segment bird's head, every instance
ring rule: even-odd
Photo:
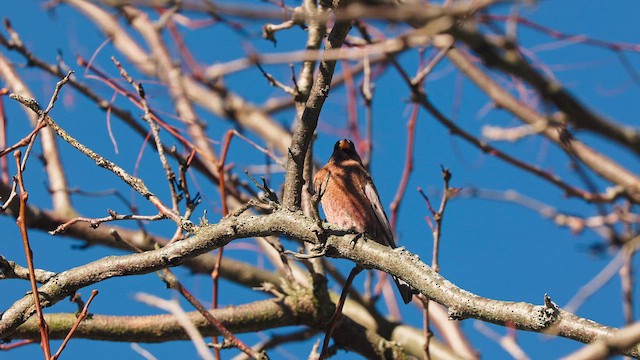
[[[331,156],[334,162],[339,163],[346,160],[355,160],[361,163],[361,159],[356,150],[354,144],[351,140],[347,139],[343,139],[336,142],[332,156]]]

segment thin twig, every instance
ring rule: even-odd
[[[6,88],[0,88],[0,149],[4,149],[7,145],[7,119],[4,107],[4,102],[3,97],[9,93],[9,90]],[[10,180],[8,166],[8,160],[0,152],[0,180],[4,183],[9,183]]]
[[[446,55],[446,54],[453,45],[453,41],[447,46],[443,47],[433,59],[412,79],[411,83],[415,86],[417,86],[423,83],[425,79],[433,70],[440,62]],[[436,41],[438,41],[438,36],[436,36]]]
[[[442,227],[446,206],[451,197],[453,197],[459,190],[455,188],[450,188],[449,183],[451,179],[451,172],[447,169],[441,166],[444,189],[442,195],[439,209],[436,211],[433,207],[429,199],[420,188],[418,190],[425,200],[435,224],[428,223],[432,230],[432,234],[434,242],[433,246],[432,263],[432,267],[435,272],[439,272],[439,255],[440,241],[442,233]],[[430,300],[428,298],[420,297],[423,304],[424,309],[423,313],[424,317],[425,347],[425,359],[430,360],[429,344],[433,334],[430,328],[429,311],[429,304]]]
[[[167,160],[162,142],[159,135],[159,127],[157,123],[152,120],[151,113],[142,83],[135,81],[124,68],[121,63],[112,56],[111,60],[119,70],[122,77],[136,89],[144,112],[143,119],[148,123],[155,142],[157,152],[166,175],[172,197],[172,210],[176,213],[180,212],[179,211],[178,207],[179,197],[174,186],[176,177]]]
[[[76,217],[60,225],[55,229],[49,232],[50,235],[55,235],[63,233],[70,227],[77,223],[83,222],[88,223],[91,228],[98,228],[100,224],[107,222],[122,220],[151,221],[161,220],[166,218],[166,214],[146,215],[138,215],[132,214],[122,215],[112,210],[106,210],[109,212],[109,216],[98,218]]]
[[[341,294],[338,304],[336,304],[335,311],[330,321],[324,338],[321,352],[318,360],[323,360],[327,354],[328,346],[329,342],[334,331],[342,315],[342,310],[352,284],[356,276],[364,269],[360,265],[356,265],[351,271],[346,281]]]
[[[17,181],[19,185],[20,193],[20,203],[19,214],[16,220],[16,223],[20,231],[26,256],[27,264],[29,271],[29,278],[34,302],[37,315],[37,320],[40,331],[41,338],[40,343],[44,353],[45,360],[50,360],[51,354],[48,333],[49,330],[43,314],[35,274],[35,268],[33,262],[33,253],[30,247],[28,233],[26,225],[27,220],[25,215],[27,206],[28,194],[24,186],[23,175],[20,164],[21,156],[21,151],[17,149],[14,153],[17,171]]]
[[[6,344],[0,344],[0,350],[5,351],[7,351],[15,349],[19,347],[23,346],[36,342],[36,340],[34,339],[26,339],[19,341],[15,342]]]
[[[567,183],[560,177],[547,171],[518,159],[477,138],[459,126],[445,115],[429,101],[422,90],[412,87],[412,90],[416,101],[438,120],[442,124],[450,130],[453,135],[457,135],[481,150],[483,152],[496,157],[514,166],[532,174],[556,186],[564,191],[568,196],[572,196],[580,198],[588,202],[611,202],[625,194],[625,187],[613,188],[604,193],[592,193],[576,187]]]
[[[415,135],[415,128],[419,110],[418,104],[414,104],[413,107],[412,112],[406,126],[407,128],[407,144],[405,158],[405,163],[400,181],[396,193],[390,206],[391,216],[391,229],[395,231],[397,224],[399,211],[413,168],[414,145]]]
[[[52,356],[51,360],[55,360],[59,357],[66,346],[68,342],[80,324],[82,320],[84,320],[88,315],[88,308],[93,300],[98,294],[98,290],[92,290],[91,296],[89,298],[78,316],[77,320],[70,330],[56,353]]]
[[[258,360],[262,360],[266,359],[266,354],[258,352],[252,349],[236,337],[203,306],[179,281],[169,269],[165,268],[162,271],[164,277],[163,278],[171,288],[177,291],[193,306],[204,316],[207,321],[213,325],[224,337],[228,341],[234,346],[254,359]]]
[[[231,129],[226,134],[222,146],[222,154],[220,159],[216,165],[219,176],[219,185],[223,216],[225,217],[229,215],[229,211],[227,201],[225,182],[225,174],[224,167],[231,141],[233,137],[234,133]],[[218,250],[217,258],[211,273],[212,283],[212,303],[211,308],[214,309],[218,308],[219,282],[220,268],[223,257],[224,247],[220,247]],[[217,359],[220,359],[220,349],[216,347],[214,349]],[[213,343],[215,344],[219,343],[217,337],[213,337]]]
[[[147,304],[148,305],[157,307],[169,312],[174,316],[189,336],[192,342],[195,346],[200,357],[205,360],[214,360],[214,358],[197,328],[191,321],[184,310],[180,306],[177,300],[165,300],[149,294],[139,293],[135,296],[137,300]]]
[[[112,172],[119,177],[136,191],[158,208],[158,210],[181,226],[188,227],[189,224],[183,222],[180,216],[167,207],[149,190],[141,179],[130,175],[122,168],[79,142],[58,125],[52,118],[47,115],[44,118],[48,126],[54,130],[60,137],[85,155],[95,161],[98,166],[106,169]],[[21,103],[39,115],[43,113],[35,99],[29,99],[17,94],[10,94],[11,98]]]

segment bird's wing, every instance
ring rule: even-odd
[[[381,229],[383,230],[383,234],[379,234],[384,236],[387,243],[390,247],[395,248],[396,246],[391,229],[391,227],[381,202],[376,187],[370,179],[366,183],[364,187],[364,191],[365,195],[369,201],[379,224]]]
[[[315,176],[314,175],[313,187],[315,191],[319,191],[324,192],[326,189],[327,184],[329,179],[330,173],[331,172],[326,169],[326,167],[324,167],[317,171],[317,172]]]

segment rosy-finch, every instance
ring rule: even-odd
[[[361,233],[381,244],[392,248],[396,247],[390,225],[381,202],[376,188],[369,174],[363,165],[360,157],[356,151],[353,142],[347,139],[342,139],[335,144],[333,153],[327,164],[317,172],[314,178],[314,188],[321,193],[320,201],[326,217],[327,221],[348,229]],[[393,276],[394,280],[405,303],[409,303],[415,290],[407,284]]]

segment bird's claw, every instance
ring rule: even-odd
[[[362,238],[363,240],[364,238],[366,242],[366,238],[365,233],[364,233],[360,232],[362,233],[358,233],[351,239],[350,243],[352,244],[352,248],[355,248],[357,241]]]

